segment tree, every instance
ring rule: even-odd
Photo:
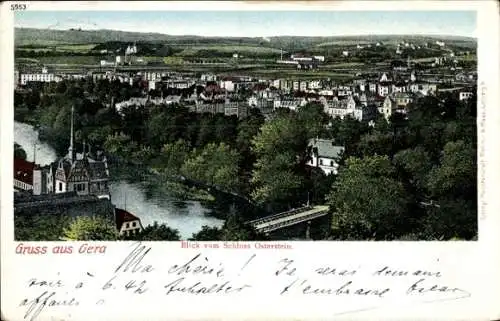
[[[160,112],[156,112],[152,114],[148,122],[148,142],[151,146],[158,147],[171,141],[171,133],[166,126],[169,121],[169,117],[166,112],[162,111]]]
[[[154,117],[149,115],[149,109],[144,106],[126,106],[121,111],[122,115],[123,113],[121,130],[126,134],[131,137],[132,140],[137,143],[143,143],[148,135],[161,135],[157,130],[165,130],[164,123],[160,124],[163,126],[158,126],[158,124],[155,126],[149,123],[149,119]],[[153,130],[153,134],[149,133]]]
[[[200,116],[199,125],[199,131],[197,137],[197,139],[195,145],[197,147],[202,147],[209,143],[214,141],[214,135],[213,116],[210,114],[203,114]]]
[[[276,155],[275,159],[264,158],[258,159],[255,165],[252,178],[252,184],[255,186],[251,195],[254,201],[261,205],[267,204],[269,209],[282,210],[290,208],[299,203],[303,203],[307,200],[299,196],[305,183],[305,177],[300,175],[294,167],[296,167],[294,153],[284,153]]]
[[[255,230],[250,226],[244,223],[242,219],[237,215],[233,214],[229,214],[222,228],[221,240],[226,241],[249,241],[257,239],[257,234]]]
[[[104,144],[104,149],[109,153],[116,156],[121,157],[128,160],[137,147],[135,142],[133,142],[129,136],[122,133],[116,134],[108,136]]]
[[[393,135],[390,133],[385,133],[375,132],[370,134],[366,134],[362,136],[358,145],[358,150],[360,155],[364,156],[385,155],[390,156],[392,152],[393,148]]]
[[[346,239],[354,238],[359,239],[392,239],[405,234],[412,227],[411,218],[408,214],[411,201],[404,188],[403,184],[396,179],[396,171],[386,156],[373,156],[360,159],[351,157],[347,160],[345,168],[341,169],[328,197],[328,203],[333,214],[332,229],[337,238]]]
[[[265,123],[265,118],[262,114],[259,109],[255,108],[251,108],[248,116],[239,122],[237,129],[237,137],[236,142],[238,147],[241,151],[245,150],[249,150],[251,146],[251,141],[254,136],[257,135],[261,127]]]
[[[321,168],[314,167],[310,167],[310,173],[308,182],[309,186],[308,190],[310,191],[308,199],[313,203],[318,204],[324,204],[325,200],[325,196],[330,192],[330,189],[334,181],[336,176],[334,174],[326,175]]]
[[[14,158],[16,158],[26,160],[27,156],[26,152],[19,144],[15,143],[14,143]]]
[[[252,198],[259,204],[266,204],[269,209],[282,210],[305,202],[307,195],[303,195],[303,189],[305,182],[305,165],[308,159],[307,142],[307,133],[305,129],[293,114],[284,113],[264,124],[259,132],[252,141],[252,150],[257,158],[252,175],[252,183],[253,187]]]
[[[308,138],[320,137],[324,137],[326,134],[326,130],[325,126],[327,125],[329,120],[329,116],[324,112],[324,108],[322,104],[318,103],[309,103],[304,106],[299,108],[297,114],[298,119],[306,129]]]
[[[428,174],[427,187],[433,197],[437,197],[449,195],[453,195],[475,201],[477,189],[477,172],[476,149],[469,143],[463,141],[447,142],[444,148],[439,166],[435,166]]]
[[[162,147],[161,151],[157,159],[154,160],[154,165],[167,174],[178,175],[183,164],[186,160],[189,154],[190,150],[190,144],[184,140],[180,139],[174,143],[166,144]]]
[[[426,186],[427,176],[432,167],[431,159],[429,155],[422,146],[417,146],[417,147],[400,151],[394,156],[393,161],[397,169],[404,174],[404,175],[408,180],[420,193],[424,193]]]
[[[345,117],[340,121],[332,122],[332,126],[330,130],[331,131],[336,143],[345,147],[345,156],[359,156],[358,147],[359,142],[362,136],[363,135],[369,132],[370,128],[367,123],[361,122],[357,120],[349,115]]]
[[[202,226],[202,229],[198,232],[193,234],[191,238],[191,240],[196,241],[218,241],[222,239],[222,232],[220,228],[216,227]]]
[[[98,216],[91,217],[87,216],[81,216],[76,218],[70,223],[68,227],[63,230],[63,238],[67,240],[76,241],[88,241],[92,240],[111,241],[117,240],[118,236],[118,232],[112,222],[102,217]]]
[[[173,229],[164,224],[159,225],[158,222],[154,221],[153,225],[149,225],[145,227],[142,231],[132,236],[133,240],[146,241],[175,241],[180,240],[180,236],[177,229]]]
[[[215,142],[224,142],[230,146],[234,146],[234,139],[237,135],[237,129],[238,119],[235,115],[230,116],[226,116],[222,114],[216,114],[214,118],[214,134]]]
[[[87,137],[89,143],[95,145],[100,145],[102,146],[105,142],[108,136],[112,136],[114,132],[112,127],[109,125],[104,125],[106,126],[98,127],[94,127],[93,129],[89,130],[89,133]]]
[[[41,213],[35,209],[35,213],[31,212],[27,213],[27,212],[16,213],[14,216],[14,232],[16,241],[60,241],[65,227],[71,222],[71,218],[61,213],[50,213],[50,216],[45,213]]]
[[[256,160],[255,154],[251,150],[252,139],[258,134],[262,125],[264,124],[265,120],[259,109],[253,108],[250,112],[249,116],[239,122],[237,129],[236,146],[241,156],[240,167],[244,173],[249,175],[252,169],[253,164]]]
[[[462,199],[456,199],[452,197],[445,197],[438,200],[437,206],[432,206],[428,207],[426,216],[422,219],[421,239],[434,240],[448,240],[454,238],[458,238],[470,240],[477,236],[477,203]]]
[[[229,190],[234,190],[239,188],[239,156],[238,152],[232,149],[224,143],[217,144],[211,143],[204,147],[201,151],[196,149],[192,151],[184,163],[181,168],[181,173],[185,176],[195,180],[201,181],[211,185],[221,186]]]

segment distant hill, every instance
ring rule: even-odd
[[[68,44],[94,44],[110,42],[151,42],[166,43],[184,46],[214,44],[237,45],[263,46],[277,49],[281,48],[285,50],[307,48],[327,44],[343,44],[361,42],[375,42],[379,41],[390,43],[404,40],[413,41],[434,41],[438,39],[455,43],[467,43],[474,46],[477,42],[475,38],[444,35],[440,36],[410,35],[369,35],[347,36],[317,37],[289,36],[277,36],[264,39],[260,37],[207,37],[188,35],[177,36],[158,33],[149,33],[129,32],[113,30],[66,30],[23,28],[15,28],[15,42],[16,46]]]
[[[138,41],[149,42],[162,42],[179,39],[188,38],[193,40],[202,37],[192,36],[173,36],[157,33],[148,33],[130,32],[111,30],[80,30],[76,29],[68,30],[41,29],[29,28],[15,28],[15,43],[17,46],[22,45],[29,45],[34,44],[38,45],[51,44],[79,44],[102,43],[111,41],[130,42]]]

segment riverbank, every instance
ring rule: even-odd
[[[182,201],[198,201],[206,204],[211,203],[216,201],[215,196],[205,190],[190,186],[178,181],[174,181],[170,176],[163,174],[148,166],[140,165],[129,163],[129,164],[114,162],[112,162],[110,168],[112,180],[118,180],[125,179],[131,183],[142,182],[147,182],[148,187],[155,189],[155,193],[159,193]]]
[[[215,203],[215,198],[205,191],[199,192],[180,183],[176,184],[168,183],[160,177],[149,173],[147,165],[127,166],[122,166],[119,171],[114,162],[110,159],[109,163],[111,178],[109,186],[113,205],[127,210],[136,215],[141,219],[143,226],[151,225],[156,222],[178,230],[182,239],[190,238],[195,233],[199,232],[203,226],[216,227],[221,227],[224,222],[223,217],[218,215],[213,215],[215,206],[209,205]],[[40,141],[38,132],[33,125],[14,121],[14,140],[26,149],[27,161],[33,161],[34,149],[36,145],[36,164],[47,165],[57,160],[57,156],[53,147],[47,142]],[[39,223],[34,223],[28,226],[43,226],[40,230],[45,229],[44,221]],[[58,222],[57,227],[63,226],[65,224]],[[23,222],[18,222],[18,226]]]

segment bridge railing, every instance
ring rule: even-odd
[[[312,206],[306,206],[301,208],[293,209],[288,211],[275,214],[264,217],[247,222],[247,224],[256,225],[260,224],[274,220],[288,216],[309,210],[313,208]]]
[[[326,215],[327,213],[328,215],[328,210],[323,210],[323,211],[312,213],[305,216],[299,217],[286,221],[270,225],[263,228],[257,229],[260,232],[268,232],[296,224],[302,222],[309,220]]]

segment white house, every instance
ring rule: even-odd
[[[435,41],[436,45],[441,46],[439,47],[444,47],[445,45],[445,43],[441,41],[436,41],[436,43]]]
[[[420,93],[427,96],[428,95],[435,94],[437,91],[437,85],[435,84],[420,82],[414,82],[416,83],[411,83],[409,86],[409,92],[414,93]]]
[[[281,108],[288,108],[292,110],[295,110],[302,106],[304,106],[307,104],[307,100],[304,98],[293,98],[289,99],[278,99],[274,100],[273,105],[274,109]]]
[[[351,95],[347,98],[339,99],[338,97],[328,100],[324,97],[320,97],[319,101],[323,104],[325,113],[332,117],[338,117],[342,119],[348,115],[360,121],[365,120],[371,117],[368,107],[367,109],[359,100]]]
[[[220,88],[224,89],[229,92],[231,92],[235,91],[235,82],[234,84],[233,80],[221,80],[219,84]]]
[[[386,96],[390,94],[391,92],[392,87],[390,83],[384,82],[385,83],[380,83],[378,86],[378,92],[379,96],[385,97]]]
[[[338,162],[343,153],[345,149],[343,146],[336,146],[333,140],[325,139],[310,139],[308,145],[311,149],[311,159],[307,164],[310,166],[321,168],[326,175],[334,174],[335,176],[338,172]]]
[[[61,80],[61,77],[54,75],[56,74],[50,73],[31,73],[29,74],[21,74],[20,79],[20,83],[21,85],[25,85],[29,82],[57,82]]]
[[[117,208],[115,208],[115,220],[117,225],[117,229],[120,235],[129,236],[141,232],[143,228],[140,218],[125,210]]]
[[[459,100],[461,100],[461,101],[470,99],[473,95],[473,93],[472,92],[468,92],[463,91],[459,92]]]
[[[310,89],[321,89],[321,82],[318,80],[310,80],[307,86],[309,90]]]
[[[392,85],[392,92],[396,93],[399,92],[405,92],[407,91],[407,87],[406,84],[402,83],[396,83]]]
[[[393,93],[387,96],[384,101],[382,106],[379,108],[379,112],[383,114],[386,119],[389,119],[390,116],[396,112],[405,113],[408,105],[414,101],[414,95],[410,93],[396,92],[398,93]]]
[[[214,74],[209,73],[207,74],[202,74],[200,78],[201,81],[215,81],[217,80],[217,76]]]

